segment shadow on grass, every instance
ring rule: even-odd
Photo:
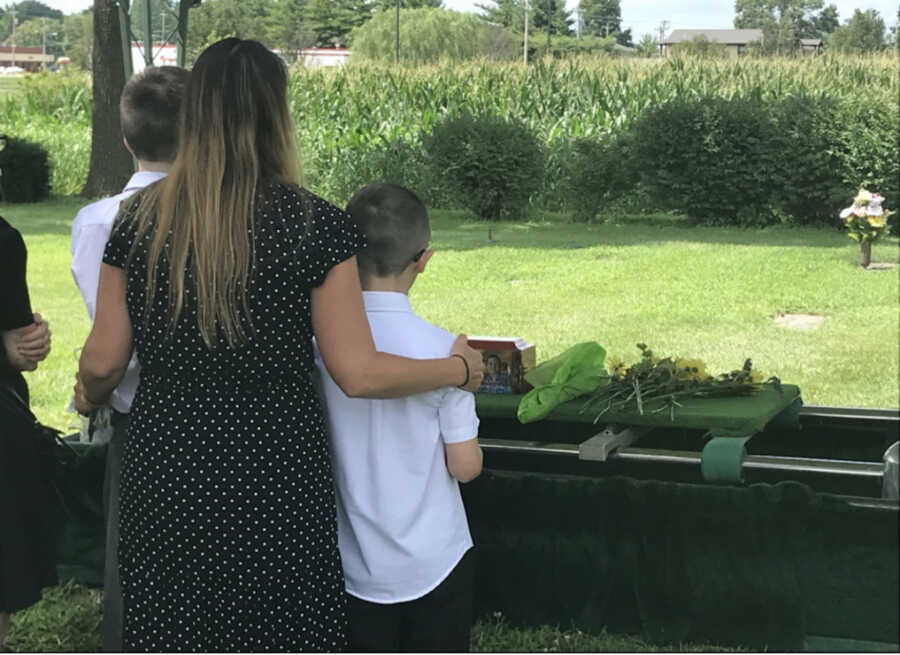
[[[486,222],[475,219],[466,211],[434,209],[430,213],[434,240],[442,250],[467,251],[490,247],[555,249],[564,250],[609,246],[614,247],[645,246],[670,243],[728,245],[735,246],[845,248],[852,245],[837,224],[833,229],[778,226],[763,229],[747,228],[693,226],[683,217],[671,214],[611,215],[601,222],[587,224],[568,221],[564,215],[535,212],[538,220]],[[26,236],[69,235],[73,218],[80,208],[92,201],[84,198],[67,196],[31,204],[0,203],[0,214]],[[885,259],[890,262],[900,261],[900,252],[896,251],[898,237],[886,238],[880,247],[879,260],[884,260],[884,246],[893,247],[895,253]]]

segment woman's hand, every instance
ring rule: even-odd
[[[85,388],[80,378],[76,373],[76,382],[73,389],[74,395],[74,399],[73,403],[76,410],[81,414],[87,416],[104,405],[106,403],[97,404],[88,399],[85,393]]]
[[[468,381],[463,384],[459,385],[462,389],[473,392],[479,388],[483,380],[485,367],[482,357],[481,352],[468,346],[468,340],[466,334],[459,334],[451,349],[450,356],[459,355],[464,359],[468,370]]]
[[[48,323],[44,321],[40,314],[34,314],[34,323],[24,327],[2,333],[2,345],[6,352],[7,358],[11,366],[19,370],[32,371],[36,369],[39,362],[46,358],[50,351],[51,343],[50,332]]]

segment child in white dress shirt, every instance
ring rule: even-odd
[[[337,496],[339,545],[344,569],[349,607],[351,649],[358,651],[427,652],[468,652],[473,609],[473,577],[472,542],[458,484],[474,479],[482,469],[482,453],[477,441],[478,422],[472,394],[455,387],[397,399],[351,399],[342,392],[317,357],[328,412]],[[358,265],[368,319],[377,350],[414,358],[446,357],[455,336],[422,320],[413,314],[407,293],[432,256],[427,209],[413,192],[392,184],[372,184],[357,192],[346,209],[368,239],[368,246],[358,254]]]

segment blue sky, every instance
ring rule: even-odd
[[[733,27],[734,0],[621,0],[623,26],[631,29],[635,37],[651,32],[656,33],[661,21],[669,21],[668,29],[720,29]],[[842,23],[852,15],[854,9],[876,9],[889,27],[896,22],[897,0],[826,0],[826,4],[832,2],[837,5]],[[66,13],[71,13],[91,6],[91,0],[42,0],[47,4]],[[443,0],[446,7],[460,11],[476,11],[476,2],[486,2],[486,0]],[[574,9],[578,0],[566,0],[567,8]]]

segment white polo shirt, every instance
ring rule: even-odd
[[[444,444],[467,441],[477,436],[478,425],[473,394],[451,387],[398,399],[348,399],[329,375],[317,352],[317,364],[322,373],[322,385],[329,421],[336,490],[339,545],[348,593],[374,603],[396,603],[420,598],[441,584],[472,544],[458,483],[447,470]],[[405,293],[364,292],[365,307],[377,350],[418,359],[447,357],[455,336],[415,316]]]
[[[121,202],[142,188],[166,176],[162,172],[138,172],[133,174],[121,193],[83,207],[76,216],[72,225],[71,251],[72,257],[71,272],[82,296],[92,323],[95,317],[100,268],[106,244],[114,221],[118,213]],[[133,354],[124,377],[111,396],[111,407],[122,413],[129,413],[139,381],[139,367],[136,355]]]

